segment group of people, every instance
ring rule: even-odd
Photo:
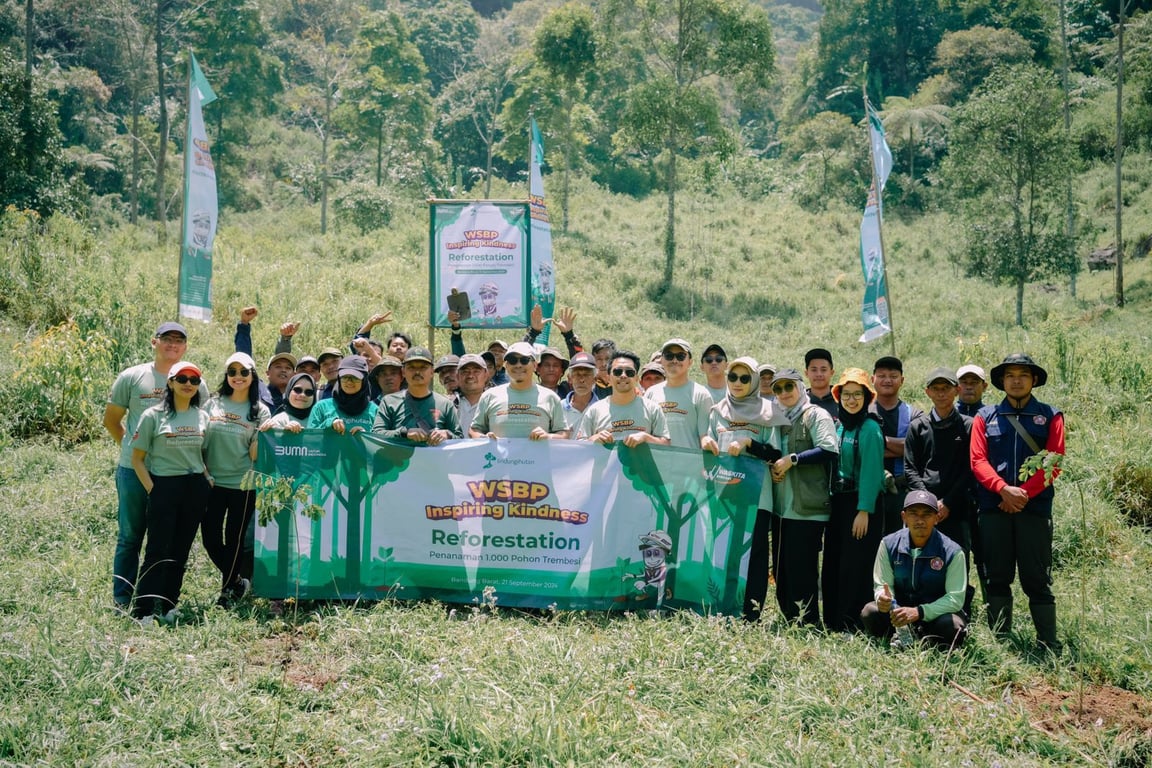
[[[1025,354],[1009,355],[987,375],[978,365],[933,369],[924,379],[924,393],[933,406],[926,412],[902,400],[903,363],[893,355],[878,358],[870,371],[850,367],[837,377],[829,350],[809,349],[802,371],[729,356],[721,344],[709,344],[700,356],[703,384],[692,380],[693,344],[673,337],[646,358],[601,338],[586,352],[574,331],[575,312],[565,307],[549,322],[536,307],[523,340],[493,341],[479,354],[466,352],[461,328],[453,322],[452,354],[437,358],[398,331],[381,344],[370,337],[373,328],[392,319],[389,312],[373,316],[357,331],[345,352],[335,347],[296,359],[290,349],[296,325],[286,322],[262,383],[251,357],[250,324],[256,308],[243,309],[232,354],[210,399],[199,367],[183,361],[187,335],[177,323],[163,323],[153,339],[154,361],[122,372],[109,399],[104,425],[123,446],[117,479],[120,531],[114,565],[114,598],[137,616],[169,616],[177,604],[187,556],[199,528],[209,556],[221,573],[221,605],[243,597],[251,580],[254,498],[239,485],[255,457],[256,432],[271,429],[329,429],[435,446],[459,438],[577,439],[629,448],[647,443],[751,457],[767,463],[748,564],[745,619],[758,620],[773,582],[779,611],[786,620],[842,632],[907,633],[947,647],[962,643],[975,589],[968,584],[968,563],[974,559],[991,627],[1000,635],[1012,631],[1012,583],[1018,569],[1040,645],[1057,648],[1055,601],[1051,591],[1053,471],[1031,472],[1036,456],[1064,453],[1063,416],[1032,396],[1048,374]],[[548,321],[564,340],[567,352],[537,343]],[[1006,394],[999,404],[983,404],[987,382]],[[143,567],[137,560],[147,533]]]

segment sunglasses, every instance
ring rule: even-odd
[[[191,376],[183,374],[179,374],[172,378],[179,384],[191,384],[197,386],[199,386],[201,382],[201,377],[195,375]]]
[[[714,364],[726,362],[726,358],[721,356],[703,356],[703,362],[707,364]]]
[[[661,354],[665,360],[674,361],[685,361],[688,357],[688,353],[684,352],[674,353],[665,352]]]
[[[252,370],[248,368],[241,368],[237,369],[229,368],[226,372],[229,377],[247,377],[252,374]]]
[[[789,381],[779,385],[773,385],[772,390],[775,394],[779,394],[791,392],[795,389],[795,383]]]
[[[749,374],[743,374],[729,373],[727,376],[727,380],[734,383],[738,381],[744,384],[749,384],[753,377]]]
[[[504,360],[505,363],[511,365],[527,365],[535,360],[529,356],[510,355],[505,355]]]
[[[636,369],[632,368],[625,368],[619,367],[611,370],[611,374],[616,377],[629,378],[636,376]]]
[[[296,394],[305,396],[310,397],[314,395],[315,391],[314,389],[307,389],[297,386],[292,388],[292,392]]]

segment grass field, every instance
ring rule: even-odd
[[[0,765],[866,765],[1147,765],[1152,759],[1152,615],[1146,591],[1152,556],[1149,528],[1131,524],[1116,502],[1117,467],[1150,465],[1149,278],[1147,260],[1128,263],[1128,309],[1111,306],[1111,274],[1081,275],[1077,298],[1029,286],[1023,328],[1012,327],[1012,291],[972,281],[952,262],[960,245],[948,218],[938,213],[887,225],[897,351],[906,361],[908,399],[924,405],[920,379],[933,366],[974,361],[989,366],[1014,349],[1029,350],[1052,374],[1042,398],[1068,412],[1068,456],[1056,499],[1056,587],[1065,653],[1054,660],[1034,655],[1026,616],[1013,643],[995,642],[978,612],[968,647],[949,656],[927,651],[897,655],[867,641],[785,628],[770,619],[754,627],[724,618],[678,615],[665,619],[569,614],[537,616],[480,604],[290,604],[282,617],[258,599],[229,612],[215,608],[215,571],[197,544],[185,587],[184,620],[177,628],[140,627],[110,606],[110,568],[115,537],[114,448],[91,418],[60,433],[65,411],[98,413],[116,369],[147,357],[146,337],[174,308],[174,246],[159,247],[148,229],[95,233],[61,222],[33,239],[10,216],[3,227],[4,314],[0,316],[0,394],[8,404],[35,397],[43,424],[24,436],[9,413],[0,436],[0,615]],[[650,296],[660,268],[660,202],[616,197],[576,183],[571,234],[556,238],[559,300],[578,308],[577,330],[587,343],[605,334],[645,354],[670,336],[725,341],[729,352],[799,367],[804,349],[819,344],[835,351],[837,368],[870,364],[889,344],[858,345],[860,282],[856,243],[859,211],[808,214],[786,203],[688,195],[683,205],[677,289],[657,303]],[[310,352],[346,338],[369,314],[391,308],[400,327],[424,338],[426,209],[413,201],[401,207],[392,228],[381,233],[317,235],[314,210],[265,211],[227,220],[219,238],[214,324],[191,328],[190,358],[216,370],[228,354],[237,310],[250,302],[262,308],[254,332],[258,359],[268,353],[283,318],[303,321],[296,349]],[[76,319],[74,332],[42,335],[66,316]],[[436,331],[436,347],[447,350],[447,333]]]

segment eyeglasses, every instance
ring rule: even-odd
[[[773,393],[777,394],[787,393],[792,392],[795,388],[795,383],[788,381],[778,385],[773,385],[772,389]]]
[[[674,361],[685,361],[688,357],[688,353],[684,352],[675,353],[663,352],[662,355],[665,360]]]
[[[198,376],[191,376],[180,374],[173,377],[173,380],[180,384],[191,384],[199,387],[202,379]]]
[[[159,341],[170,344],[181,344],[186,343],[187,339],[183,336],[175,334],[166,334],[158,337]]]
[[[866,396],[863,391],[851,392],[841,390],[840,395],[840,400],[858,400],[862,399]]]
[[[505,363],[511,365],[527,365],[535,360],[529,356],[510,355],[505,355],[504,360]]]
[[[612,375],[617,377],[628,378],[634,377],[637,371],[633,368],[626,368],[618,367],[611,370]]]
[[[315,391],[314,389],[305,389],[301,387],[297,386],[292,388],[292,392],[296,394],[305,396],[310,397],[314,395]]]
[[[729,373],[727,376],[727,380],[734,383],[738,381],[744,384],[749,384],[753,377],[749,374],[743,374]]]
[[[726,358],[722,356],[706,356],[701,359],[706,364],[713,364],[722,363],[726,362]]]
[[[229,368],[226,373],[230,377],[247,377],[252,374],[252,370],[248,368],[241,368],[237,369]]]

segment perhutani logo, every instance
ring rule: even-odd
[[[705,470],[703,474],[706,479],[722,485],[728,485],[737,484],[743,481],[746,477],[745,473],[732,471],[720,466],[716,466],[710,470]]]
[[[312,458],[325,457],[326,455],[322,450],[305,446],[290,446],[276,445],[274,448],[274,454],[279,457],[293,457]]]
[[[533,460],[525,459],[502,459],[489,452],[484,455],[486,462],[481,469],[488,469],[497,464],[507,466],[531,466],[537,463]]]

